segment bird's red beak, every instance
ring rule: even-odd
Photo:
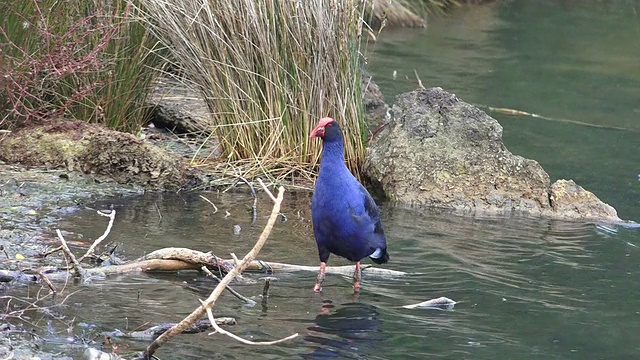
[[[315,127],[310,134],[310,138],[320,138],[324,137],[325,129],[323,125],[319,125]]]
[[[325,117],[320,119],[316,127],[312,130],[310,134],[310,138],[323,138],[325,134],[325,128],[326,126],[334,121],[335,120],[329,117]]]

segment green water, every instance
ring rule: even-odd
[[[313,293],[314,273],[278,273],[266,306],[247,307],[226,293],[216,305],[216,315],[237,317],[238,324],[227,329],[252,340],[271,340],[299,332],[299,338],[273,347],[249,347],[219,335],[183,335],[166,344],[158,354],[162,359],[501,359],[640,359],[640,229],[601,228],[588,224],[521,218],[473,218],[453,216],[439,211],[395,208],[382,205],[382,215],[392,261],[384,267],[410,273],[399,279],[371,279],[365,275],[361,295],[353,297],[349,278],[328,274],[322,295]],[[428,30],[385,31],[376,45],[377,56],[370,60],[371,71],[390,100],[399,92],[411,90],[415,85],[404,79],[416,69],[426,86],[440,86],[473,103],[524,110],[546,116],[628,129],[616,130],[492,113],[504,127],[507,146],[513,152],[539,161],[554,178],[571,178],[617,208],[622,218],[640,220],[639,144],[640,128],[640,18],[636,14],[640,1],[529,1],[519,0],[457,11],[445,19],[433,20]],[[66,325],[73,319],[72,334],[101,342],[100,331],[126,330],[180,320],[204,299],[215,284],[194,273],[154,275],[116,276],[86,284],[68,284],[64,296],[77,290],[52,315],[43,311],[32,315],[29,321],[42,327],[49,321],[49,332],[38,330],[41,349],[78,358],[83,349],[79,339],[69,339]],[[119,244],[119,255],[128,260],[162,247],[183,246],[224,256],[232,251],[241,256],[253,245],[270,211],[269,199],[259,198],[257,223],[251,224],[251,197],[234,194],[205,194],[220,208],[217,213],[195,194],[163,194],[106,201],[96,207],[117,209],[117,220],[107,241]],[[289,221],[278,222],[260,257],[266,260],[299,264],[316,264],[317,254],[310,227],[309,197],[288,193],[283,210]],[[58,227],[69,232],[66,239],[86,244],[73,250],[80,254],[105,228],[107,220],[86,209],[67,218]],[[406,309],[401,306],[443,296],[460,302],[450,311]],[[254,274],[234,286],[239,292],[260,302],[261,275]],[[122,353],[142,349],[148,343],[120,340]],[[36,297],[37,285],[11,295]],[[329,265],[347,264],[333,256]],[[242,227],[238,236],[233,234],[233,225]],[[61,304],[63,297],[46,304]]]

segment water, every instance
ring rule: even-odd
[[[335,358],[390,359],[406,358],[479,359],[511,358],[524,359],[632,359],[639,353],[640,297],[638,262],[640,255],[640,232],[619,227],[612,233],[597,231],[594,225],[522,218],[464,218],[441,212],[383,206],[383,216],[391,252],[389,268],[410,273],[405,277],[390,279],[364,277],[361,295],[353,297],[351,278],[328,274],[322,294],[312,292],[315,273],[277,273],[266,305],[261,305],[262,274],[249,274],[246,280],[233,285],[236,290],[259,303],[249,308],[227,293],[217,302],[215,315],[236,317],[238,324],[226,328],[251,340],[271,340],[299,332],[297,340],[271,347],[247,347],[219,335],[182,335],[164,346],[158,354],[165,359],[246,358],[249,354],[271,359],[288,358],[322,359]],[[204,194],[220,208],[217,213],[196,194],[162,194],[108,201],[95,205],[102,208],[113,207],[118,215],[108,245],[120,244],[119,255],[129,260],[162,247],[181,246],[225,256],[231,251],[241,256],[253,245],[270,211],[270,201],[262,196],[258,203],[258,222],[251,224],[250,196],[239,194]],[[63,321],[51,320],[55,334],[40,334],[48,338],[41,348],[78,357],[82,350],[68,347],[66,322],[75,317],[73,333],[85,339],[98,339],[99,331],[126,330],[182,320],[216,285],[193,272],[149,275],[114,276],[85,285],[69,284],[65,294],[76,292],[54,313],[66,315]],[[316,264],[317,255],[309,224],[309,198],[305,195],[287,194],[284,210],[289,221],[278,223],[259,258],[271,261],[299,264]],[[107,220],[86,209],[58,224],[69,233],[66,240],[88,244],[103,232]],[[444,295],[459,302],[451,311],[405,309],[401,307]],[[148,343],[119,340],[122,353],[142,349]],[[42,324],[48,317],[40,313],[31,321]],[[344,260],[332,257],[329,265],[347,264]],[[242,228],[238,236],[233,234],[234,224]]]
[[[298,332],[300,336],[291,342],[268,347],[248,347],[220,335],[182,335],[163,346],[158,354],[164,359],[281,358],[328,359],[633,359],[640,358],[640,229],[613,228],[607,232],[591,224],[520,218],[471,218],[454,216],[440,211],[396,208],[383,205],[382,213],[392,261],[385,267],[410,273],[406,278],[389,279],[364,278],[360,296],[353,298],[350,278],[328,274],[322,295],[313,293],[314,273],[278,273],[266,306],[260,306],[261,274],[248,275],[249,282],[236,283],[233,288],[260,303],[251,309],[227,293],[216,304],[215,315],[236,317],[238,324],[226,328],[251,340],[272,340]],[[491,113],[505,127],[505,141],[512,152],[538,160],[554,178],[572,178],[617,208],[622,218],[640,220],[639,103],[637,97],[640,80],[640,20],[636,14],[637,1],[528,1],[522,0],[457,11],[447,18],[432,21],[429,30],[386,31],[375,46],[380,55],[370,60],[372,72],[388,97],[415,87],[403,78],[417,70],[426,86],[441,86],[472,103],[511,108],[598,125],[622,127],[624,131]],[[108,241],[119,245],[118,255],[129,260],[162,247],[183,246],[224,256],[232,251],[241,256],[253,245],[271,209],[268,199],[260,197],[258,222],[251,224],[251,197],[237,194],[204,194],[220,208],[217,213],[195,194],[164,194],[105,201],[95,207],[115,207],[118,216]],[[179,321],[204,299],[215,284],[192,272],[114,277],[85,285],[68,284],[65,295],[78,290],[53,313],[66,316],[61,322],[44,313],[31,314],[30,323],[42,326],[49,319],[53,335],[38,332],[49,339],[40,348],[78,358],[82,350],[68,346],[66,326],[73,317],[72,333],[101,342],[98,332],[134,328]],[[295,264],[316,264],[317,255],[310,228],[309,197],[287,192],[284,209],[288,222],[278,222],[259,258]],[[84,246],[72,248],[80,254],[104,229],[108,220],[84,209],[57,225],[70,233],[67,238]],[[459,301],[452,311],[405,309],[401,306],[443,296]],[[148,343],[120,340],[122,353],[143,349]],[[32,286],[11,295],[34,295],[40,286]],[[348,264],[343,260],[332,257],[329,265]],[[233,233],[234,224],[242,227],[238,236]],[[398,78],[393,81],[391,69],[397,70]],[[60,298],[45,305],[60,304]]]

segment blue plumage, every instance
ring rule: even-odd
[[[372,197],[368,192],[349,171],[344,162],[343,135],[336,121],[330,118],[322,118],[310,137],[320,137],[323,141],[322,159],[311,206],[313,227],[320,258],[321,266],[315,291],[319,291],[324,275],[324,268],[331,253],[338,255],[356,263],[356,274],[354,274],[354,287],[358,290],[359,284],[360,260],[369,257],[378,264],[386,263],[389,258],[387,251],[386,240],[380,218],[380,213]]]

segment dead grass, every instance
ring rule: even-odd
[[[171,57],[189,81],[203,94],[212,117],[212,132],[218,139],[223,155],[221,161],[237,175],[251,177],[263,173],[275,180],[291,177],[310,177],[319,160],[321,141],[310,141],[309,134],[321,116],[332,116],[340,122],[345,133],[345,147],[348,166],[357,174],[364,155],[364,125],[361,104],[360,79],[362,60],[360,48],[363,23],[361,2],[346,0],[312,0],[306,1],[284,0],[247,0],[227,1],[185,0],[178,2],[166,0],[141,0],[148,25],[172,52]]]

